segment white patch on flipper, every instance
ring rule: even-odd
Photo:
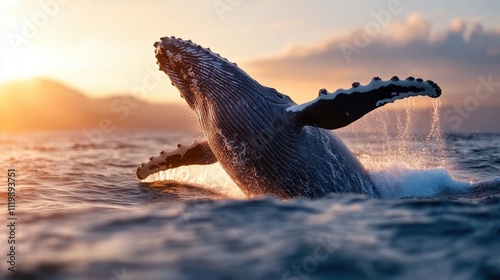
[[[320,100],[333,100],[338,97],[339,94],[351,94],[354,92],[362,93],[366,93],[376,89],[382,87],[388,86],[394,84],[399,86],[408,87],[413,87],[422,88],[425,90],[417,93],[413,92],[399,93],[392,93],[393,98],[384,99],[376,102],[376,106],[379,107],[387,103],[395,102],[393,101],[411,96],[416,96],[425,95],[433,97],[439,96],[435,89],[431,84],[426,81],[419,82],[416,80],[402,80],[396,81],[390,80],[386,81],[378,80],[373,80],[366,85],[361,85],[356,87],[352,87],[348,89],[339,89],[334,92],[325,94],[319,96],[315,99],[309,102],[303,104],[292,106],[286,109],[289,112],[299,112],[314,104]]]

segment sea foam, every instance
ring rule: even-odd
[[[447,170],[443,168],[425,169],[411,169],[404,167],[394,166],[383,170],[370,171],[370,176],[380,194],[381,198],[386,199],[396,199],[406,197],[430,197],[445,193],[451,193],[464,192],[470,189],[472,184],[469,182],[455,180]]]

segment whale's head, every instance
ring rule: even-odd
[[[173,37],[162,37],[161,40],[154,44],[157,63],[162,71],[163,71],[170,77],[172,84],[180,91],[181,95],[192,109],[197,110],[210,104],[222,104],[231,100],[235,101],[241,98],[246,98],[268,102],[289,104],[291,101],[288,97],[279,93],[275,90],[261,85],[236,65],[228,60],[213,52],[208,48],[204,48],[188,40],[184,40]],[[284,103],[282,99],[287,99]],[[236,105],[232,103],[232,108]]]

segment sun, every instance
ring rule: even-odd
[[[2,51],[0,54],[0,84],[10,80],[27,79],[31,78],[35,76],[40,75],[40,62],[37,58],[33,53],[27,52],[16,54],[4,52]]]
[[[8,36],[2,36],[0,43],[0,83],[3,83],[9,80],[30,78],[34,73],[33,68],[27,67],[25,63],[31,57],[22,57],[16,53],[16,49],[12,45]],[[4,35],[11,34],[13,26],[15,26],[15,18],[8,13],[9,9],[21,3],[19,0],[5,0],[0,5],[0,32]]]

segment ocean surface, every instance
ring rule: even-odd
[[[439,134],[414,135],[410,133],[343,133],[339,135],[369,171],[383,199],[373,199],[360,195],[336,194],[316,200],[299,198],[284,201],[269,197],[247,199],[218,165],[188,167],[160,174],[146,182],[139,182],[135,177],[136,166],[163,150],[170,150],[179,142],[189,144],[194,139],[202,139],[201,134],[163,131],[124,132],[96,135],[90,140],[80,131],[68,132],[45,132],[18,134],[0,134],[0,181],[0,203],[3,225],[0,230],[1,266],[0,279],[13,279],[291,279],[295,280],[316,279],[500,279],[500,134]],[[7,216],[7,171],[10,167],[16,170],[15,215]],[[15,272],[10,272],[8,234],[8,217],[15,217]]]

